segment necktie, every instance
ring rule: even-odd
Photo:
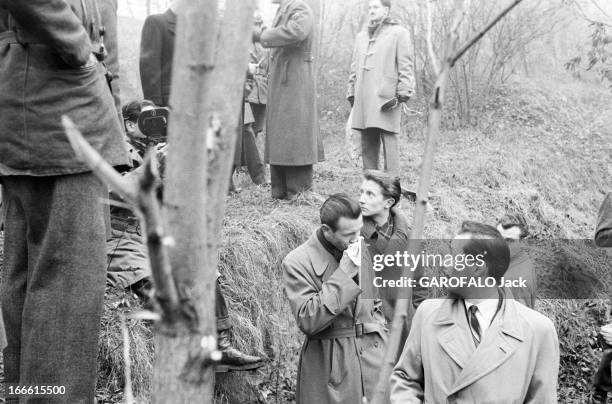
[[[481,339],[481,331],[480,327],[479,322],[476,316],[478,309],[476,305],[471,305],[468,310],[468,320],[472,333],[474,340],[477,346]]]

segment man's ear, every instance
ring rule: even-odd
[[[391,208],[395,202],[393,198],[387,198],[389,199],[385,200],[385,204],[384,207],[387,209],[391,209]]]
[[[330,226],[326,224],[322,224],[321,227],[321,228],[325,234],[326,233],[329,234],[329,233],[333,233],[333,231]]]

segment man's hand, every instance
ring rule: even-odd
[[[356,265],[354,263],[347,253],[347,251],[344,251],[342,258],[339,264],[339,268],[344,272],[351,278],[354,278],[359,272],[359,267]]]

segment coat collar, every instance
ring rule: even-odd
[[[293,0],[283,0],[278,9],[272,24],[272,27],[276,27],[279,23],[283,14],[285,14]]]
[[[449,356],[462,370],[448,394],[452,395],[480,379],[506,361],[526,338],[524,329],[522,325],[522,320],[517,313],[516,302],[512,299],[504,299],[502,308],[496,319],[488,330],[480,345],[476,348],[470,336],[468,325],[463,306],[463,301],[459,299],[447,299],[440,307],[433,324],[444,328],[439,335],[438,340],[442,348]]]
[[[317,230],[315,230],[307,241],[306,243],[307,249],[307,253],[310,259],[314,271],[317,276],[321,277],[325,272],[330,265],[337,266],[334,256],[328,252],[318,239],[317,234],[316,235]]]
[[[390,214],[393,216],[394,224],[394,229],[393,233],[392,238],[398,238],[409,239],[409,232],[410,228],[408,224],[407,220],[403,214],[395,206],[390,210]],[[362,229],[362,235],[367,239],[371,239],[373,234],[376,232],[376,225],[372,220],[366,219],[364,221],[364,225]]]

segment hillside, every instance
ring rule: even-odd
[[[443,130],[437,156],[425,232],[427,238],[447,238],[452,236],[464,219],[492,223],[507,211],[521,211],[526,215],[533,240],[592,239],[597,210],[612,177],[612,95],[597,82],[579,81],[561,76],[513,83],[495,91],[479,110],[477,126]],[[240,172],[236,181],[242,192],[229,198],[223,238],[220,269],[235,329],[236,344],[248,352],[268,355],[271,359],[266,367],[252,375],[225,375],[218,378],[218,403],[293,403],[297,362],[302,339],[289,312],[282,290],[279,264],[286,253],[307,238],[316,225],[318,206],[305,199],[292,203],[269,200],[269,189],[252,185],[247,175]],[[586,251],[561,244],[560,250],[534,249],[531,253],[539,266],[538,283],[543,294],[555,296],[557,277],[560,273],[599,278],[600,284],[589,300],[540,300],[536,308],[552,318],[557,328],[561,345],[560,400],[565,403],[579,402],[586,397],[591,376],[597,363],[598,352],[594,348],[593,331],[606,320],[607,289],[612,286],[609,271],[610,262],[603,251]],[[321,121],[328,161],[317,165],[315,180],[317,191],[323,195],[344,191],[357,197],[361,169],[344,153],[342,112],[324,113]],[[402,181],[407,188],[414,188],[424,144],[423,123],[419,118],[408,121],[401,143]],[[131,330],[139,342],[133,344],[135,363],[133,373],[143,392],[147,390],[151,356],[149,330],[133,323]],[[119,389],[121,383],[114,378],[121,373],[120,360],[109,353],[119,345],[118,328],[110,330],[109,346],[102,347],[104,383],[100,392]],[[414,205],[404,200],[401,207],[409,217]],[[107,315],[105,324],[115,325],[113,308]],[[111,399],[119,396],[104,394]]]

